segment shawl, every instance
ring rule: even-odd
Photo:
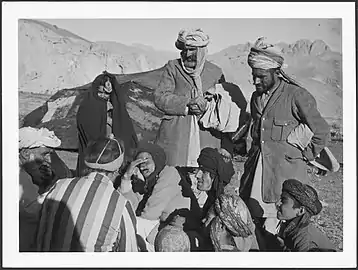
[[[80,175],[85,167],[84,160],[84,150],[90,141],[95,141],[104,136],[106,136],[107,114],[107,102],[98,96],[98,88],[105,83],[106,78],[109,77],[112,84],[113,91],[111,92],[110,101],[113,106],[113,133],[116,138],[120,138],[124,142],[125,154],[126,157],[130,157],[133,150],[137,147],[138,141],[133,124],[125,105],[125,94],[121,88],[114,75],[107,72],[105,72],[95,78],[90,89],[81,104],[77,114],[77,125],[79,140],[77,171],[77,175]]]

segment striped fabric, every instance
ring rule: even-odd
[[[130,202],[114,189],[112,182],[105,175],[98,173],[92,173],[85,177],[59,180],[46,197],[42,207],[36,242],[37,251],[61,251],[65,252],[78,251],[88,252],[131,251],[135,252],[138,251],[136,236],[136,218]]]

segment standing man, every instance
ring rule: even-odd
[[[263,38],[259,38],[251,49],[248,58],[248,63],[252,70],[253,80],[256,90],[252,95],[250,103],[250,109],[253,120],[251,135],[253,140],[248,159],[245,164],[245,170],[240,182],[240,195],[246,202],[258,227],[264,228],[269,232],[274,233],[277,225],[275,202],[279,200],[283,181],[293,177],[299,179],[304,183],[308,182],[307,162],[315,159],[326,145],[329,134],[329,127],[317,109],[316,101],[312,95],[286,75],[281,69],[284,59],[273,45],[264,44]],[[310,143],[303,151],[287,143],[287,138],[291,131],[301,123],[307,124],[314,134]]]
[[[176,166],[188,166],[197,167],[197,160],[201,149],[207,147],[218,148],[223,155],[229,155],[232,150],[232,145],[221,132],[210,129],[206,129],[198,125],[199,117],[206,111],[207,101],[204,97],[205,92],[217,84],[225,81],[222,71],[219,67],[207,61],[206,58],[208,53],[207,46],[209,43],[209,37],[200,29],[194,29],[192,30],[181,30],[174,45],[181,51],[181,58],[169,61],[166,65],[159,85],[154,94],[155,105],[165,113],[160,126],[156,142],[159,145],[165,150],[167,157],[167,165]]]

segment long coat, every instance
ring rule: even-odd
[[[190,126],[191,116],[185,113],[187,105],[191,98],[192,89],[195,88],[194,80],[185,72],[180,63],[179,59],[168,61],[165,67],[161,80],[157,88],[154,93],[154,100],[157,107],[165,113],[159,128],[158,134],[155,142],[165,150],[167,157],[167,165],[174,166],[186,166],[188,154]],[[218,66],[206,61],[202,72],[200,76],[202,80],[202,90],[204,92],[218,83],[221,83],[225,81],[222,71]],[[218,148],[221,144],[222,134],[214,130],[206,130],[200,126],[200,148],[209,147]]]
[[[259,98],[258,92],[254,92],[251,98],[250,105],[253,122],[251,134],[253,140],[248,159],[245,164],[240,186],[240,196],[246,201],[250,196],[254,174],[259,155],[262,153],[262,196],[264,202],[269,203],[276,202],[280,197],[283,181],[290,178],[294,178],[304,183],[308,182],[307,165],[304,159],[313,160],[325,146],[329,137],[329,127],[318,111],[315,99],[307,90],[292,84],[281,81],[279,86],[273,94],[263,111],[261,112],[258,106]],[[307,124],[314,134],[309,146],[303,151],[287,143],[287,138],[291,131],[301,123]]]

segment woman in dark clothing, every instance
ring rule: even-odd
[[[83,152],[90,141],[97,141],[99,138],[113,135],[122,139],[124,142],[126,157],[131,156],[132,152],[137,146],[138,140],[131,120],[125,105],[125,95],[121,90],[121,88],[114,75],[107,72],[105,72],[95,78],[89,91],[80,106],[77,115],[77,125],[79,140],[79,152],[77,166],[77,175],[81,177],[84,167]]]

